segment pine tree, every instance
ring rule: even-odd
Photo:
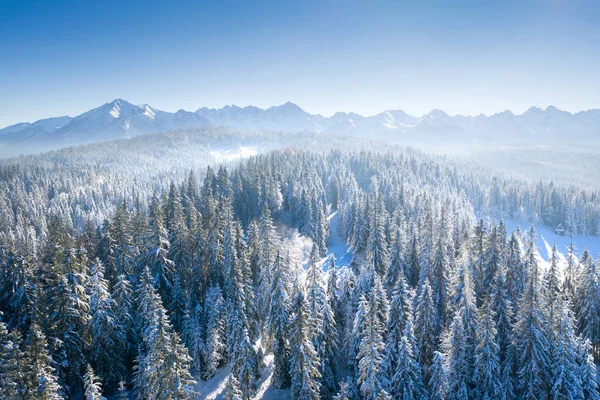
[[[482,302],[489,296],[490,291],[493,286],[497,271],[503,263],[503,256],[502,251],[504,246],[498,227],[494,224],[491,228],[486,238],[485,245],[483,273],[483,292],[478,294]]]
[[[328,269],[327,268],[328,275],[326,291],[327,298],[331,309],[334,314],[335,321],[339,325],[343,318],[342,313],[342,309],[341,304],[338,293],[339,292],[338,279],[339,279],[338,272],[335,262],[335,258],[332,254],[330,257]]]
[[[408,245],[407,254],[405,258],[405,264],[404,268],[407,281],[413,288],[417,286],[420,273],[420,245],[418,237],[413,227],[413,232],[412,237]]]
[[[118,385],[116,400],[129,400],[129,397],[125,381],[121,380],[119,383],[119,387]]]
[[[240,384],[236,377],[232,374],[230,374],[227,383],[225,387],[225,394],[224,396],[225,400],[243,400],[243,394],[240,388]]]
[[[591,261],[591,257],[582,262],[584,269],[577,293],[577,303],[579,326],[579,330],[582,336],[592,344],[593,353],[597,359],[600,347],[600,276],[597,266]]]
[[[9,313],[10,318],[9,322],[11,327],[22,331],[26,331],[34,317],[37,309],[40,298],[40,291],[39,284],[35,278],[33,267],[27,258],[22,256],[11,250],[9,250],[4,263],[0,263],[0,276],[3,282],[0,286],[3,294],[0,299]]]
[[[267,328],[270,335],[273,339],[274,370],[272,381],[275,388],[280,389],[289,387],[290,383],[289,368],[289,361],[290,353],[288,341],[289,333],[289,308],[285,286],[285,281],[288,276],[284,272],[280,254],[278,253],[275,261],[271,291],[271,300],[270,313],[267,322]]]
[[[84,382],[84,396],[85,400],[106,400],[106,398],[102,396],[102,386],[92,367],[88,364],[86,368],[86,373],[83,378]]]
[[[496,341],[497,333],[495,323],[495,315],[488,301],[486,301],[482,306],[478,312],[478,321],[476,343],[477,344],[474,374],[475,390],[475,395],[477,399],[488,400],[497,399],[501,397],[502,390],[501,386],[500,373],[499,347]]]
[[[257,356],[250,341],[247,329],[244,329],[241,335],[240,341],[235,352],[236,358],[233,360],[232,373],[236,374],[239,378],[240,388],[243,394],[243,399],[246,400],[251,399],[256,390],[256,382],[258,370],[258,365]]]
[[[45,337],[37,323],[32,323],[29,333],[25,342],[23,367],[24,365],[25,369],[23,375],[27,377],[25,382],[20,390],[24,399],[55,400],[63,399],[62,390],[58,383],[58,379],[52,366],[53,361],[47,350],[48,345]]]
[[[131,277],[133,273],[134,261],[138,254],[138,250],[134,245],[134,240],[131,235],[132,229],[131,222],[131,218],[126,201],[124,199],[117,207],[111,226],[112,230],[111,235],[114,241],[113,254],[115,269],[115,274],[107,274],[109,279],[113,279],[118,275],[122,274]]]
[[[501,374],[501,386],[502,394],[501,399],[506,400],[511,400],[515,398],[514,389],[514,382],[513,382],[515,362],[513,342],[513,322],[512,305],[508,297],[505,278],[504,268],[501,266],[497,271],[492,292],[492,307],[494,314],[494,320],[497,332],[496,341],[499,347],[499,358]]]
[[[575,249],[572,241],[568,248],[567,253],[566,259],[567,263],[564,267],[564,272],[563,291],[569,300],[574,304],[576,300],[577,289],[579,274],[579,262],[575,255]]]
[[[395,373],[395,367],[397,363],[398,352],[398,348],[405,329],[407,320],[412,320],[412,294],[404,278],[402,271],[398,280],[397,286],[393,293],[391,302],[388,322],[387,327],[386,343],[385,366],[387,376],[390,380]]]
[[[313,345],[318,353],[323,333],[323,307],[327,300],[323,286],[323,282],[322,271],[318,263],[318,248],[313,244],[310,258],[307,269],[306,278],[306,299],[309,308],[310,322],[310,332]]]
[[[514,312],[516,312],[516,308],[518,308],[518,301],[520,298],[525,287],[525,283],[527,276],[522,258],[523,251],[518,231],[514,231],[511,235],[506,248],[506,254],[505,258],[506,266],[506,288],[508,297],[515,308]]]
[[[20,389],[23,385],[23,377],[20,370],[20,364],[23,358],[23,355],[20,349],[21,339],[17,331],[9,333],[5,323],[0,320],[0,359],[2,362],[0,365],[0,398],[4,398],[8,399],[16,397]],[[0,317],[3,315],[0,312]]]
[[[426,381],[428,377],[427,371],[433,358],[435,350],[437,346],[437,338],[438,324],[435,319],[437,314],[432,298],[431,289],[428,278],[425,278],[425,280],[419,288],[419,294],[417,298],[415,306],[416,310],[415,321],[415,334],[419,351],[419,357],[418,361],[426,373]]]
[[[141,338],[134,374],[134,386],[136,390],[138,399],[154,398],[160,394],[166,398],[188,399],[192,397],[188,386],[194,382],[189,372],[191,361],[186,348],[181,344],[178,335],[173,330],[159,295],[155,292],[150,271],[147,267],[144,272],[143,279],[136,294],[138,306],[138,328]]]
[[[360,302],[359,307],[365,308],[361,311],[364,315],[363,322],[359,328],[360,336],[360,344],[357,356],[358,364],[358,369],[357,382],[359,386],[361,395],[366,399],[376,399],[378,393],[382,392],[388,383],[384,373],[383,356],[385,352],[385,345],[382,335],[385,326],[377,316],[378,304],[377,292],[373,289],[367,302]]]
[[[578,371],[577,355],[578,345],[574,330],[574,316],[567,301],[562,301],[558,304],[556,325],[553,343],[552,356],[553,364],[551,370],[551,395],[553,399],[583,399],[582,383]]]
[[[404,261],[405,252],[403,239],[403,235],[399,228],[395,235],[394,241],[391,245],[390,258],[390,264],[386,273],[385,280],[386,285],[390,290],[396,286],[402,272],[403,276],[405,262]]]
[[[450,278],[449,263],[448,257],[443,243],[440,237],[436,250],[436,251],[431,269],[432,275],[432,279],[431,283],[432,289],[432,295],[436,310],[436,319],[439,326],[444,326],[448,316],[448,304],[449,290],[448,286]]]
[[[445,363],[445,359],[442,353],[436,351],[429,370],[429,398],[432,399],[445,400],[448,388],[447,386],[448,372]]]
[[[592,355],[590,354],[591,350],[591,344],[586,339],[579,345],[579,374],[581,381],[584,398],[587,400],[596,400],[600,399],[600,394],[598,391],[598,376],[597,378],[598,371]]]
[[[259,226],[259,237],[260,241],[259,248],[260,248],[258,264],[259,276],[258,302],[259,306],[259,313],[264,320],[268,314],[268,309],[271,300],[269,290],[271,284],[273,264],[276,256],[277,239],[269,208],[265,205],[263,208]]]
[[[472,393],[474,369],[477,323],[476,318],[475,295],[473,291],[470,272],[463,264],[461,278],[462,293],[458,307],[444,343],[449,374],[448,377],[448,392],[447,396],[449,400],[460,399],[466,399]]]
[[[208,379],[215,375],[217,369],[222,361],[225,357],[226,344],[225,331],[225,319],[224,300],[219,286],[212,286],[208,291],[206,295],[206,304],[204,321],[206,321],[206,341],[204,347],[205,353],[204,357],[205,363],[203,367],[202,375],[204,379]]]
[[[133,351],[132,344],[134,341],[134,307],[133,303],[134,299],[134,293],[130,281],[126,279],[125,275],[117,275],[116,282],[113,287],[111,298],[113,302],[114,309],[112,313],[115,319],[116,330],[115,333],[115,352],[119,353],[123,360],[128,362],[132,360],[133,356],[131,355]]]
[[[48,326],[49,337],[57,338],[63,343],[60,349],[55,348],[52,355],[56,362],[59,381],[68,392],[70,388],[67,382],[75,382],[80,386],[85,362],[84,358],[86,342],[87,327],[89,322],[89,298],[85,289],[85,284],[87,277],[85,265],[86,255],[78,250],[72,249],[64,252],[60,260],[56,259],[53,268],[56,276],[47,283],[53,285],[47,289],[46,305],[49,311]]]
[[[148,244],[146,264],[150,270],[154,285],[164,299],[168,303],[170,299],[169,294],[169,289],[172,283],[173,273],[175,267],[173,261],[169,259],[169,253],[170,243],[168,237],[168,232],[164,225],[163,218],[163,213],[156,197],[153,197],[150,211],[150,223],[151,235],[148,240]]]
[[[351,398],[351,393],[348,382],[341,382],[340,385],[340,390],[336,395],[332,397],[332,400],[350,400]]]
[[[549,263],[550,263],[549,267],[545,272],[543,282],[544,294],[549,308],[548,312],[550,321],[554,320],[555,306],[561,293],[561,286],[559,280],[559,274],[558,255],[555,243],[552,248]]]
[[[426,393],[425,389],[423,385],[421,369],[413,353],[412,346],[405,334],[400,341],[398,349],[398,360],[396,370],[390,385],[391,393],[394,398],[409,400],[416,400],[425,397]]]
[[[483,220],[481,218],[475,227],[474,233],[471,239],[470,250],[471,264],[473,283],[473,288],[476,293],[481,296],[481,300],[477,297],[478,303],[482,300],[485,293],[484,289],[486,276],[485,269],[485,245],[486,231]]]
[[[336,357],[338,348],[338,342],[337,338],[338,334],[334,313],[331,307],[328,299],[322,306],[323,323],[322,330],[322,334],[317,352],[321,361],[321,398],[328,398],[334,393],[336,386],[335,378],[337,369]]]
[[[106,387],[113,388],[117,385],[119,378],[125,374],[126,370],[124,363],[124,343],[119,343],[120,327],[115,314],[116,304],[108,292],[108,283],[105,277],[104,268],[100,260],[96,259],[91,267],[91,274],[86,286],[89,294],[90,310],[90,329],[93,344],[90,349],[91,358],[99,374],[103,378]]]
[[[291,333],[290,337],[291,353],[290,371],[291,379],[291,398],[294,400],[314,400],[319,399],[320,386],[319,379],[322,377],[318,370],[320,363],[318,355],[312,344],[310,331],[310,317],[308,304],[302,293],[299,293],[294,302],[293,310],[294,310],[291,320]]]
[[[386,213],[384,205],[379,194],[377,192],[373,201],[374,208],[373,206],[372,213],[367,217],[370,218],[369,225],[370,226],[369,233],[367,240],[366,257],[366,261],[368,265],[373,265],[377,273],[381,276],[385,276],[390,262],[389,257],[388,246],[385,235],[385,215]]]
[[[190,356],[192,359],[192,368],[196,370],[204,370],[206,352],[205,345],[204,318],[205,314],[200,304],[198,304],[194,307],[190,305],[186,310],[184,316],[184,320],[182,328],[182,338],[188,349]]]
[[[540,399],[547,395],[550,366],[549,364],[550,350],[547,333],[546,318],[541,307],[544,303],[540,289],[538,264],[536,259],[535,232],[533,228],[529,229],[526,256],[526,264],[528,272],[527,288],[523,292],[519,305],[514,339],[519,367],[518,373],[519,381],[517,386],[520,398],[529,400]]]

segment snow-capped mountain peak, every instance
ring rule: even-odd
[[[420,117],[410,115],[401,110],[389,110],[367,117],[351,112],[338,112],[329,117],[308,113],[296,104],[291,102],[263,109],[253,106],[240,107],[232,104],[219,109],[201,108],[194,112],[182,110],[172,113],[156,109],[147,104],[134,105],[122,99],[117,99],[72,118],[66,116],[41,120],[33,123],[20,123],[0,130],[0,148],[4,155],[24,151],[28,149],[57,148],[67,145],[94,142],[177,129],[195,128],[208,125],[227,126],[243,130],[262,131],[315,132],[397,140],[401,138],[405,140],[416,139],[422,142],[443,141],[490,141],[508,143],[534,141],[543,136],[547,142],[563,143],[567,131],[571,140],[579,138],[598,141],[600,130],[600,110],[589,110],[572,114],[551,106],[545,108],[532,107],[519,116],[508,110],[489,116],[483,114],[475,116],[450,115],[437,108]]]

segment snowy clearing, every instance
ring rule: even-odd
[[[537,245],[541,255],[545,260],[549,260],[552,247],[555,242],[557,250],[566,255],[567,249],[571,242],[574,244],[576,250],[575,254],[579,257],[584,249],[587,247],[594,259],[600,254],[600,237],[580,235],[576,235],[572,237],[567,235],[563,236],[556,234],[553,228],[543,225],[535,225],[535,229],[538,236],[538,240]],[[524,234],[531,224],[521,224],[513,220],[504,220],[509,235],[519,226]]]
[[[257,147],[245,147],[241,147],[215,150],[211,151],[211,155],[214,157],[217,162],[227,162],[243,158],[247,158],[256,155],[258,152]]]
[[[338,268],[348,266],[352,258],[353,254],[351,249],[343,238],[338,234],[338,212],[336,211],[328,215],[328,219],[330,228],[330,239],[328,247],[328,254],[326,258],[329,258],[332,254],[336,260],[336,264]],[[323,266],[327,269],[328,265]]]

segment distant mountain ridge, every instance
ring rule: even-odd
[[[292,102],[268,108],[228,106],[218,109],[201,108],[193,112],[182,110],[172,113],[159,110],[146,104],[134,105],[122,99],[117,99],[72,118],[67,116],[44,119],[31,123],[19,123],[0,130],[0,155],[7,156],[80,144],[124,138],[176,129],[196,128],[207,126],[229,126],[240,130],[305,132],[344,135],[426,144],[431,143],[442,144],[446,142],[517,144],[556,144],[574,142],[595,144],[600,142],[600,110],[595,109],[572,114],[549,105],[545,110],[534,106],[519,116],[507,111],[487,116],[482,114],[477,116],[451,116],[440,110],[434,110],[420,117],[410,115],[401,110],[388,110],[372,116],[365,116],[355,113],[339,112],[330,117],[308,113]]]

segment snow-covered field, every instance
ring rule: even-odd
[[[537,244],[542,258],[549,260],[552,245],[556,244],[557,250],[565,255],[568,248],[572,242],[576,250],[575,255],[580,256],[583,250],[587,247],[592,256],[596,259],[600,252],[600,237],[580,235],[576,235],[572,237],[566,235],[562,236],[555,233],[553,228],[543,225],[535,225],[535,229],[537,233],[538,240]],[[504,220],[509,235],[519,226],[524,234],[529,228],[531,224],[521,224],[513,220]]]
[[[211,151],[211,155],[214,157],[217,162],[227,162],[242,158],[247,158],[256,155],[258,151],[257,147],[246,147],[242,146],[242,147],[235,148],[219,149]]]
[[[551,255],[552,247],[555,243],[557,249],[559,262],[559,267],[563,268],[566,264],[567,260],[566,256],[568,247],[573,243],[575,250],[575,254],[578,258],[586,247],[595,260],[599,256],[600,250],[600,238],[592,236],[578,235],[572,237],[568,236],[562,236],[555,233],[553,228],[543,225],[536,225],[535,228],[537,235],[537,245],[539,252],[539,261],[542,268],[546,268]],[[509,236],[519,226],[524,235],[529,228],[531,224],[521,224],[513,220],[504,220]]]

